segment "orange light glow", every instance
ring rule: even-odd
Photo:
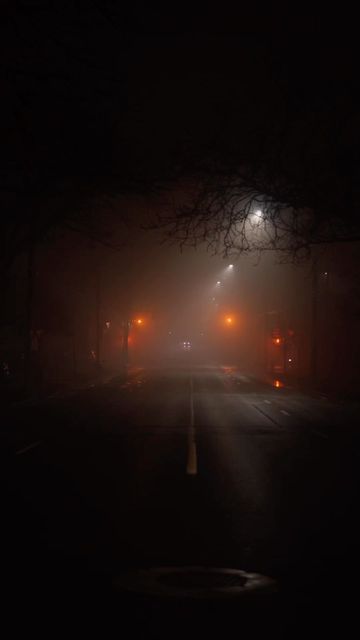
[[[278,337],[274,339],[274,344],[280,345],[279,344],[281,343],[281,339]]]
[[[233,319],[231,317],[227,317],[226,320],[227,324],[231,324],[233,323]]]
[[[275,379],[273,384],[275,388],[280,388],[284,386],[282,382],[281,381],[277,379],[276,381]]]
[[[142,325],[143,323],[143,319],[141,318],[136,319],[135,321],[137,325]]]

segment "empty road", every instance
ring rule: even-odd
[[[348,608],[345,618],[338,615],[336,625],[351,619],[359,564],[357,519],[359,478],[359,406],[345,405],[321,396],[308,396],[292,389],[272,387],[247,375],[234,367],[183,365],[178,367],[138,368],[125,380],[111,380],[107,384],[37,403],[13,407],[7,411],[1,427],[4,501],[2,532],[5,536],[2,546],[9,607],[43,606],[61,608],[64,614],[86,602],[87,615],[96,602],[113,610],[128,609],[128,599],[117,579],[129,570],[153,567],[226,567],[264,574],[276,580],[276,600],[283,607],[275,623],[279,633],[289,638],[289,628],[295,621],[292,638],[309,631],[310,617],[318,612],[312,631],[333,625],[331,610],[340,603]],[[146,629],[143,637],[169,637],[159,623],[155,607],[151,607],[152,615],[146,624],[140,614],[132,623]],[[159,615],[163,622],[172,605],[164,604]],[[200,628],[207,629],[203,618]]]

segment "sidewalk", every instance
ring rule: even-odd
[[[291,390],[318,398],[330,400],[337,403],[359,401],[359,392],[356,388],[353,391],[345,390],[340,387],[336,388],[325,383],[314,383],[308,378],[303,378],[299,377],[294,374],[285,373],[285,374],[276,372],[272,374],[268,372],[260,371],[253,371],[252,376],[271,386]]]
[[[140,373],[141,368],[129,366],[122,369],[103,370],[100,374],[91,376],[89,375],[79,376],[77,380],[49,383],[45,389],[25,393],[23,389],[16,387],[1,388],[0,393],[0,402],[8,408],[12,407],[33,405],[46,400],[64,398],[69,397],[79,392],[87,390],[96,387],[100,387],[108,384],[112,381],[122,383]]]

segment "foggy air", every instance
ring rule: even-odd
[[[81,633],[130,638],[194,638],[239,636],[288,638],[348,637],[357,620],[357,577],[360,566],[358,497],[359,479],[360,293],[358,53],[350,32],[341,43],[341,10],[334,21],[330,9],[305,16],[293,8],[253,13],[250,7],[188,14],[172,5],[165,15],[150,7],[126,7],[110,0],[90,3],[3,2],[4,48],[0,163],[1,232],[0,379],[1,422],[3,618],[24,634],[53,636],[53,627],[81,625]]]

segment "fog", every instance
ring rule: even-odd
[[[283,377],[298,381],[315,379],[333,387],[355,388],[358,382],[357,363],[357,339],[358,298],[355,294],[358,286],[358,264],[355,250],[347,252],[346,261],[341,245],[317,253],[316,276],[314,280],[314,259],[298,264],[280,263],[277,253],[226,258],[209,253],[204,246],[180,249],[177,243],[170,245],[159,231],[149,231],[136,224],[119,225],[116,231],[123,245],[116,250],[70,233],[59,232],[51,241],[36,248],[32,317],[34,366],[38,369],[39,384],[45,386],[92,374],[95,364],[102,372],[121,373],[126,366],[180,366],[214,364],[240,367],[248,373],[276,380]],[[13,268],[7,308],[10,313],[15,343],[16,327],[23,321],[26,285],[24,257],[20,257]],[[340,380],[333,363],[344,363]],[[20,366],[11,355],[13,372]],[[23,347],[19,341],[17,352]]]

